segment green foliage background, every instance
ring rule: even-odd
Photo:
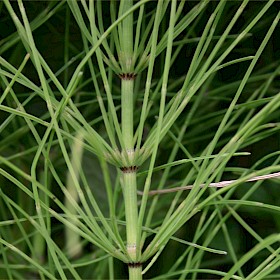
[[[279,190],[279,178],[254,184],[244,183],[234,187],[231,196],[223,202],[223,197],[215,199],[188,221],[175,233],[174,237],[224,251],[230,246],[238,260],[264,239],[280,232],[279,211],[280,201]],[[161,141],[158,148],[155,166],[167,164],[174,145],[180,145],[173,161],[204,155],[216,133],[252,60],[248,60],[227,66],[212,74],[193,97]],[[76,68],[86,53],[81,30],[66,1],[23,1],[29,21],[34,28],[32,32],[36,47],[62,85],[66,88]],[[34,256],[36,230],[30,221],[26,221],[20,210],[12,207],[7,201],[7,197],[32,217],[37,215],[34,200],[27,195],[11,180],[1,173],[0,178],[1,199],[0,226],[1,247],[0,245],[0,278],[25,279],[30,277],[43,278],[29,261],[7,247],[6,241],[34,259],[58,278],[60,277],[54,264],[50,265],[50,258],[47,246],[41,243],[43,255]],[[220,137],[211,154],[218,154],[221,150],[245,124],[265,107],[268,103],[279,95],[280,29],[278,24],[260,57],[235,106],[228,126]],[[266,168],[267,172],[276,172],[279,167],[280,112],[279,107],[270,114],[263,115],[263,120],[255,131],[240,147],[239,152],[249,152],[250,155],[232,157],[220,173],[215,177],[215,181],[235,179],[243,174]],[[4,159],[29,175],[38,145],[23,117],[14,115],[7,108],[17,108],[16,99],[9,93],[1,102],[0,115],[0,167],[32,191],[31,183],[6,163]],[[190,246],[176,240],[171,239],[144,278],[165,279],[218,279],[222,277],[207,272],[171,274],[185,269],[185,263],[196,257],[198,268],[227,272],[237,263],[231,255],[221,255],[208,252],[198,253],[199,249],[194,249],[187,257],[182,257]],[[210,1],[190,29],[185,30],[173,41],[173,47],[181,46],[169,72],[166,105],[181,88],[207,21],[217,6],[217,1]],[[127,266],[119,260],[113,259],[102,250],[81,237],[82,254],[69,259],[82,279],[101,279],[112,278],[112,272],[116,279],[128,277]],[[4,60],[18,70],[27,53],[5,4],[0,2],[1,21],[0,55],[3,59],[0,63],[0,87],[3,94],[12,77],[6,74],[11,71]],[[105,140],[109,142],[90,71],[87,64],[71,99],[85,119]],[[278,13],[280,4],[275,1],[261,19],[227,57],[223,63],[243,57],[254,56]],[[84,149],[82,167],[92,192],[106,218],[110,218],[110,213],[102,162],[90,149]],[[29,87],[16,81],[12,87],[13,92],[28,114],[49,123],[51,119],[46,101]],[[156,58],[151,87],[151,107],[145,123],[142,142],[146,141],[160,113],[160,88],[165,62],[165,52],[161,52]],[[250,22],[268,1],[250,1],[216,56],[222,54],[232,41]],[[179,196],[175,193],[159,195],[150,227],[156,230],[160,226],[172,202],[176,201],[175,210],[190,192],[184,191]],[[239,6],[239,1],[227,1],[223,14],[200,65],[202,67]],[[63,185],[67,184],[68,169],[54,133],[50,146],[46,145],[51,163]],[[46,168],[46,159],[41,155],[37,168],[37,179],[43,184],[47,182],[48,188],[58,200],[64,201],[64,195],[58,182]],[[110,164],[107,169],[112,185],[118,220],[124,221],[124,208],[119,179],[119,170]],[[147,68],[135,79],[135,93],[134,128],[138,126],[144,97]],[[169,188],[182,185],[194,163],[185,163],[171,168],[164,186]],[[49,222],[50,236],[62,251],[66,253],[65,224],[53,217]],[[253,255],[243,265],[239,274],[247,276],[261,265],[271,254],[271,250],[265,249]],[[121,94],[119,76],[110,70],[110,64],[107,69],[117,114],[120,119]],[[29,58],[21,73],[40,88],[41,84],[36,68]],[[62,122],[62,129],[67,132],[65,144],[69,156],[73,152],[71,135],[75,136],[77,131]],[[102,1],[104,31],[111,25],[110,12],[110,1]],[[271,277],[280,278],[279,241],[271,245],[277,254]],[[96,55],[92,59],[101,95],[107,101],[104,85],[100,75]],[[146,175],[140,173],[149,169],[150,158],[139,167],[138,182],[139,190],[143,190]],[[155,14],[157,1],[149,1],[145,7],[146,22]],[[153,172],[151,188],[156,190],[164,173],[163,169]],[[165,13],[159,31],[159,41],[164,35],[169,22],[169,13]],[[197,5],[199,1],[186,1],[180,19]],[[41,139],[46,131],[46,126],[33,120],[34,127]],[[59,102],[62,97],[55,84],[50,80],[48,85]],[[60,213],[61,209],[51,200],[45,199],[52,209]],[[177,138],[188,117],[189,122],[181,140]],[[215,190],[208,190],[198,199],[202,201],[213,194]],[[216,232],[218,224],[228,213],[232,214]],[[196,234],[204,225],[208,225],[200,238],[196,239]],[[10,1],[18,17],[20,12],[16,1]],[[153,235],[148,234],[144,249],[152,241]],[[119,228],[121,236],[125,236],[125,228],[123,224]],[[254,185],[254,190],[247,199],[243,198]],[[240,207],[233,213],[226,205]],[[66,276],[73,277],[65,265]],[[151,207],[152,199],[148,198],[147,207]],[[253,279],[273,279],[260,276]],[[189,185],[196,180],[192,176]],[[186,39],[187,31],[191,35]],[[79,4],[82,11],[82,0]],[[144,264],[149,265],[150,259]],[[258,203],[264,203],[267,208]],[[211,241],[204,243],[210,237]],[[249,204],[247,200],[255,203]]]

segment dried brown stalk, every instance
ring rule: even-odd
[[[154,190],[149,192],[148,194],[151,195],[156,195],[163,194],[180,191],[185,190],[189,190],[193,188],[195,186],[193,185],[189,185],[187,186],[175,187],[173,188],[161,190]],[[276,172],[278,173],[267,174],[267,175],[256,176],[249,179],[244,182],[250,182],[263,180],[280,177],[280,172]],[[210,187],[217,188],[221,188],[229,185],[236,182],[238,180],[229,180],[227,181],[223,181],[215,183],[211,183],[207,186]],[[143,195],[143,192],[141,191],[136,192],[140,195]],[[205,186],[205,184],[201,184],[200,187],[201,188]]]

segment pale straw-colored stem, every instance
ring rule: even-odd
[[[163,194],[185,190],[189,190],[193,188],[195,186],[193,185],[189,185],[187,186],[175,187],[173,188],[161,190],[154,190],[149,192],[149,195],[156,195]],[[251,182],[263,180],[280,177],[280,172],[276,172],[278,173],[267,174],[267,175],[256,176],[249,179],[244,182]],[[239,180],[230,180],[226,181],[223,181],[215,183],[210,183],[208,186],[208,187],[219,188],[225,187],[238,181]],[[140,195],[143,195],[143,192],[140,191],[136,192]],[[205,187],[206,186],[205,184],[201,184],[200,187],[201,188]]]

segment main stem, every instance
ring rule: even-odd
[[[123,172],[122,177],[122,183],[125,207],[126,221],[127,245],[127,250],[129,255],[131,259],[130,261],[131,263],[136,262],[136,258],[137,226],[138,215],[137,202],[137,193],[136,170],[132,166],[131,162],[133,162],[134,151],[133,146],[133,91],[134,81],[132,80],[122,79],[121,84],[121,89],[122,97],[121,95],[122,127],[122,132],[123,136],[124,148],[123,155],[125,164],[122,169]]]
[[[127,252],[129,256],[129,264],[128,262],[129,276],[130,280],[142,280],[142,266],[139,262],[140,252],[138,233],[137,227],[138,223],[137,189],[137,183],[136,176],[137,166],[135,166],[134,159],[135,154],[133,141],[134,131],[133,126],[134,104],[134,85],[133,60],[133,13],[131,13],[122,22],[120,38],[121,44],[120,62],[123,73],[121,73],[121,120],[123,147],[123,162],[124,164],[121,169],[123,173],[122,176],[122,184],[125,207],[127,244]],[[133,6],[133,0],[122,0],[120,4],[121,15]]]
[[[128,267],[129,271],[129,279],[131,280],[142,279],[142,266],[138,262],[137,257],[140,249],[137,243],[138,238],[137,237],[138,210],[137,201],[137,189],[136,172],[137,168],[133,164],[134,151],[133,142],[133,91],[134,81],[132,80],[122,79],[122,126],[123,140],[125,148],[123,152],[125,158],[124,162],[132,163],[127,166],[123,166],[122,183],[125,207],[127,243],[127,251],[130,258],[130,262]]]
[[[127,156],[130,162],[133,160],[134,153],[133,138],[133,115],[134,111],[133,104],[133,95],[134,79],[130,80],[122,78],[121,83],[121,101],[122,123],[122,129],[123,141],[125,148],[126,151],[123,151],[128,155],[124,155],[124,157]]]

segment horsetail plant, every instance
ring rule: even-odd
[[[279,233],[269,232],[264,238],[244,217],[242,208],[273,211],[278,215],[280,208],[272,202],[262,201],[263,185],[279,187],[280,157],[276,147],[244,166],[241,159],[254,157],[249,150],[262,141],[269,141],[279,134],[280,92],[276,79],[280,72],[279,56],[265,63],[263,58],[266,50],[272,46],[280,15],[273,0],[257,3],[247,0],[235,2],[226,1],[128,0],[113,1],[75,0],[54,1],[38,3],[4,0],[0,8],[5,20],[15,28],[0,41],[0,84],[3,92],[0,98],[0,175],[1,225],[0,232],[0,279],[117,279],[126,276],[118,266],[121,262],[128,268],[128,279],[152,278],[157,279],[209,279],[215,276],[224,279],[263,279],[279,277]],[[253,239],[255,245],[242,252],[239,247],[243,239],[233,234],[238,230]],[[51,37],[61,42],[52,50]],[[221,75],[230,75],[227,82]],[[59,60],[52,60],[58,53]]]

